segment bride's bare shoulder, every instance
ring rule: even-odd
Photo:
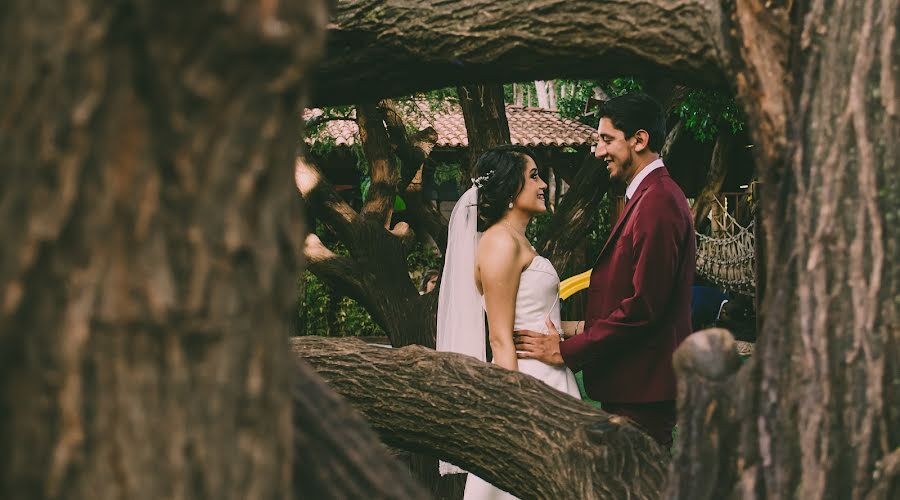
[[[506,258],[519,254],[521,245],[518,240],[512,233],[497,225],[494,225],[487,229],[480,238],[478,250],[480,254],[496,255],[500,255]]]

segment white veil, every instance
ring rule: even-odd
[[[475,284],[475,259],[480,234],[477,230],[477,188],[473,186],[463,194],[453,209],[449,223],[447,247],[440,288],[437,318],[437,330],[436,345],[437,351],[455,352],[471,356],[482,361],[486,361],[485,342],[484,311],[481,296]],[[462,469],[445,462],[440,462],[439,468],[441,475],[466,472]]]

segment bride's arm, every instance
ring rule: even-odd
[[[582,333],[584,330],[584,321],[561,321],[561,324],[563,337],[567,339],[578,334]]]
[[[502,231],[492,232],[488,231],[483,236],[479,244],[477,259],[477,265],[484,296],[489,330],[489,337],[494,363],[510,370],[518,371],[517,359],[513,337],[515,314],[515,303],[522,270],[520,245],[512,236]]]

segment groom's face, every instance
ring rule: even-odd
[[[605,117],[600,120],[598,128],[599,140],[595,156],[606,161],[608,170],[611,178],[627,182],[631,176],[634,169],[633,152],[631,140],[625,138],[623,131],[615,127],[610,119]]]

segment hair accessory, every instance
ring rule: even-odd
[[[473,185],[479,188],[483,187],[491,178],[494,174],[494,170],[491,170],[481,176],[471,179]]]

